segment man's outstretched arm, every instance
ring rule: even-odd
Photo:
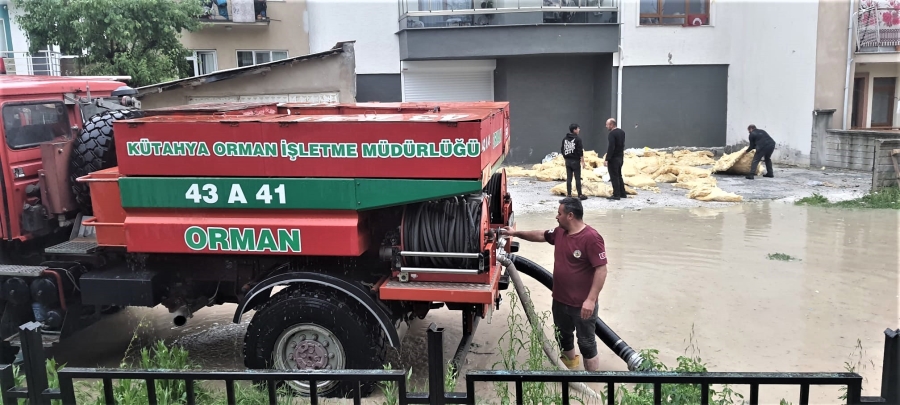
[[[504,233],[510,236],[523,239],[524,240],[532,242],[546,242],[545,235],[544,237],[545,231],[541,230],[523,231],[505,229]]]

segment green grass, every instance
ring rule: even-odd
[[[772,253],[774,254],[769,254],[768,253],[767,258],[771,260],[788,261],[801,260],[794,257],[784,253]]]
[[[815,193],[811,196],[800,199],[794,204],[798,205],[841,208],[857,208],[880,209],[900,209],[900,188],[894,187],[882,189],[882,191],[869,193],[859,198],[851,200],[832,202],[822,195]]]

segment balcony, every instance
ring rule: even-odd
[[[269,25],[268,8],[266,1],[248,0],[229,0],[222,6],[218,5],[218,1],[212,0],[208,5],[204,7],[204,14],[199,17],[200,21],[204,23],[208,27],[225,27],[227,30],[234,26],[265,27]]]
[[[884,53],[900,51],[900,3],[895,0],[860,0],[856,23],[857,39],[857,53]]]
[[[400,13],[399,30],[402,60],[420,60],[558,54],[573,54],[609,53],[617,51],[619,30],[618,21],[618,0],[399,0]]]
[[[3,51],[0,52],[7,75],[29,75],[58,76],[66,74],[68,66],[70,61],[74,61],[75,56],[65,56],[57,52],[41,51],[35,55],[27,52],[17,52]]]

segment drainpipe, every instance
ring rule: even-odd
[[[618,63],[617,88],[617,108],[616,117],[617,123],[619,128],[623,128],[622,119],[622,95],[623,93],[622,88],[623,56],[623,48],[620,43],[618,50],[619,58]]]
[[[850,74],[853,61],[853,50],[852,43],[854,23],[853,20],[855,14],[854,9],[854,0],[850,0],[849,3],[848,29],[847,42],[847,62],[845,76],[845,82],[843,106],[843,110],[842,129],[847,131],[848,127],[849,112],[848,110],[849,100],[849,90],[851,77]]]

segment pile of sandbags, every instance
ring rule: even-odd
[[[669,183],[674,187],[689,190],[687,197],[703,201],[741,201],[741,196],[725,192],[717,187],[715,178],[711,175],[719,168],[726,170],[740,170],[749,154],[745,167],[748,172],[752,153],[740,155],[740,151],[722,158],[718,162],[713,159],[714,154],[710,151],[693,151],[683,150],[670,153],[645,148],[636,150],[632,149],[626,151],[622,169],[623,178],[628,195],[637,195],[636,188],[659,193],[659,183]],[[594,151],[585,151],[584,161],[587,167],[581,171],[583,193],[588,196],[607,197],[612,194],[612,188],[609,182],[608,168],[603,165],[605,156],[600,156]],[[560,154],[552,154],[545,158],[543,163],[533,165],[530,169],[514,166],[506,167],[507,175],[513,177],[533,177],[541,181],[566,181],[565,161]],[[560,183],[550,189],[552,193],[558,195],[566,195],[566,183]],[[715,166],[711,171],[697,166]],[[722,162],[726,157],[731,161]],[[574,180],[572,186],[574,194]]]

